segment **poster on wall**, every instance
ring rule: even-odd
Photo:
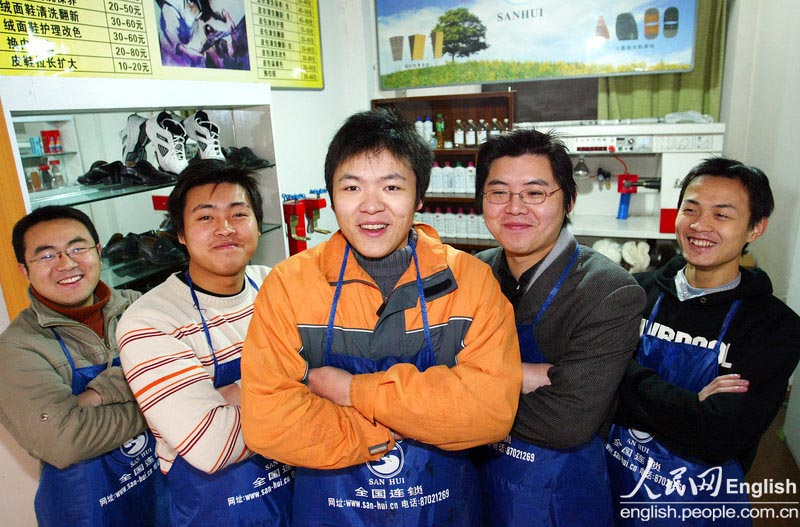
[[[313,0],[0,0],[0,32],[3,38],[0,47],[0,75],[16,75],[211,80],[251,82],[264,81],[277,88],[323,88],[318,1]]]
[[[380,83],[383,90],[465,84],[486,84],[526,80],[685,72],[693,68],[697,0],[375,0]]]

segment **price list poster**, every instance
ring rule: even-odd
[[[323,81],[318,0],[0,0],[0,75],[136,78],[266,82],[276,88],[323,89]]]

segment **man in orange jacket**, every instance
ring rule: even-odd
[[[521,368],[512,311],[487,265],[444,244],[430,226],[413,223],[413,213],[421,208],[433,160],[430,149],[415,132],[413,126],[391,112],[379,110],[352,115],[334,137],[325,162],[325,178],[340,229],[329,241],[292,257],[275,267],[258,295],[242,358],[243,429],[248,446],[264,455],[297,466],[293,525],[480,525],[478,474],[465,449],[505,438],[513,422],[521,386]]]

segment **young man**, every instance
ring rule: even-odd
[[[30,306],[21,312],[0,336],[0,421],[18,443],[44,464],[34,503],[38,526],[165,525],[166,510],[158,496],[165,491],[154,449],[155,444],[120,368],[114,331],[120,315],[140,293],[132,291],[113,291],[100,280],[101,264],[98,234],[88,215],[74,208],[59,206],[49,206],[37,209],[18,221],[13,230],[12,243],[21,274],[29,281]]]
[[[172,527],[183,525],[253,525],[257,523],[280,526],[290,524],[292,468],[253,454],[245,445],[240,426],[240,360],[242,345],[252,313],[256,292],[270,268],[247,265],[257,247],[262,217],[262,200],[253,174],[215,159],[193,162],[183,171],[168,201],[168,211],[180,243],[184,245],[189,255],[188,270],[174,275],[139,299],[123,317],[117,330],[124,372],[149,425],[158,438],[157,450],[170,487],[170,516]]]
[[[330,240],[275,266],[258,298],[243,357],[243,424],[248,444],[255,450],[298,467],[293,521],[295,526],[406,525],[480,526],[478,477],[465,449],[502,438],[510,428],[516,410],[521,374],[511,310],[485,264],[442,243],[431,227],[413,224],[413,213],[421,207],[432,166],[432,153],[409,124],[391,112],[380,110],[352,115],[336,134],[326,155],[325,178],[340,229]]]
[[[785,399],[787,383],[800,357],[800,317],[773,295],[770,280],[764,271],[742,269],[738,263],[745,247],[765,233],[774,202],[767,178],[761,170],[730,159],[711,157],[692,169],[682,183],[675,234],[682,253],[657,271],[635,275],[648,295],[637,359],[631,362],[620,386],[620,404],[607,448],[615,501],[687,503],[695,512],[704,506],[692,502],[723,501],[730,510],[736,501],[747,507],[747,494],[729,493],[729,482],[739,483],[753,462],[759,441]],[[750,525],[749,520],[731,519],[713,525]],[[623,525],[644,523],[642,519],[616,519]],[[679,519],[663,525],[679,525]]]
[[[514,427],[505,441],[478,450],[482,473],[485,525],[603,526],[612,524],[611,497],[600,434],[606,433],[613,412],[615,391],[636,343],[638,322],[644,305],[644,293],[625,269],[577,242],[566,228],[577,194],[571,163],[563,143],[552,135],[529,129],[489,139],[479,150],[476,180],[476,202],[483,212],[485,223],[501,247],[482,252],[477,256],[490,264],[502,290],[514,307],[523,365],[523,387]]]

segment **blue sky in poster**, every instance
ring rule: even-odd
[[[380,73],[385,74],[413,67],[442,65],[451,59],[448,55],[435,60],[428,38],[423,61],[412,61],[406,38],[402,60],[394,62],[388,42],[389,37],[398,35],[429,34],[440,16],[449,9],[464,7],[480,18],[487,29],[486,38],[490,48],[457,61],[471,60],[550,61],[593,63],[617,65],[638,62],[654,65],[660,61],[678,64],[692,64],[695,32],[696,0],[484,0],[408,0],[402,1],[376,0]],[[664,13],[670,7],[678,8],[678,31],[671,39],[664,35]],[[657,35],[650,40],[644,36],[645,12],[652,7],[658,11]],[[627,17],[628,28],[634,20],[637,39],[619,30],[620,16]],[[597,27],[601,16],[607,28],[609,38],[597,37]]]

